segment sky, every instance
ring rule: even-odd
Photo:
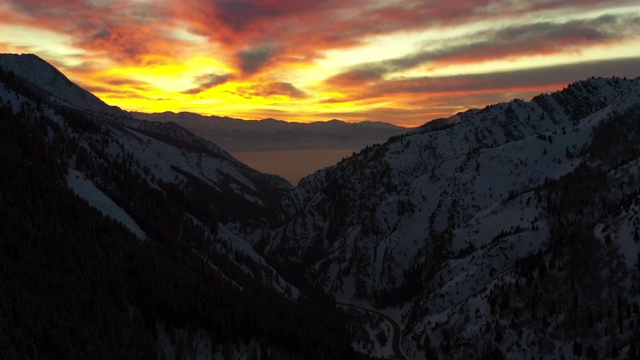
[[[128,110],[146,112],[183,111],[248,119],[275,118],[288,121],[323,121],[335,118],[351,122],[367,120],[391,122],[403,126],[415,126],[462,111],[517,98],[528,100],[536,94],[560,90],[569,83],[593,76],[640,77],[640,2],[636,0],[475,0],[335,0],[313,1],[287,0],[0,0],[0,52],[34,53],[61,70],[65,75],[109,104]]]

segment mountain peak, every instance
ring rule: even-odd
[[[51,86],[59,82],[69,86],[73,84],[67,77],[46,61],[34,54],[29,53],[27,54],[0,54],[0,66],[31,82],[40,86]]]
[[[120,117],[125,116],[126,113],[116,107],[110,106],[105,103],[94,95],[78,86],[69,79],[55,67],[36,55],[34,54],[0,54],[0,67],[12,72],[19,77],[45,91],[47,96],[53,101],[73,108],[108,114]]]

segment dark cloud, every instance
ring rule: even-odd
[[[640,76],[640,57],[624,59],[590,62],[537,68],[505,72],[432,78],[428,77],[410,79],[381,80],[374,86],[368,87],[362,91],[355,91],[345,98],[323,100],[318,103],[342,103],[357,104],[376,103],[380,100],[389,105],[382,107],[374,107],[356,112],[327,112],[322,114],[331,117],[359,121],[369,119],[373,119],[411,126],[419,125],[436,118],[447,117],[470,108],[481,108],[487,105],[519,98],[527,100],[541,93],[557,91],[573,82],[586,79],[592,76],[599,77],[621,77],[634,78]]]
[[[281,1],[283,2],[271,1],[258,1],[236,0],[219,0],[214,3],[220,19],[232,29],[237,32],[241,31],[251,24],[254,24],[262,19],[272,19],[276,17],[283,16],[289,12],[293,12],[299,2]],[[295,5],[293,6],[285,6],[287,5]]]
[[[11,23],[18,24],[26,27],[42,29],[65,34],[72,38],[72,45],[86,51],[86,59],[96,55],[123,63],[136,63],[148,55],[170,54],[186,42],[173,38],[168,35],[177,25],[167,9],[155,2],[143,2],[124,0],[97,1],[75,0],[58,1],[54,0],[7,0],[2,3],[7,4],[13,16]],[[0,8],[0,21],[4,22],[3,15]]]
[[[381,80],[350,98],[342,99],[343,102],[373,98],[382,98],[393,95],[401,94],[420,94],[431,97],[437,96],[441,93],[449,96],[453,93],[461,94],[468,93],[494,93],[532,92],[536,94],[544,89],[556,89],[572,82],[585,79],[592,76],[611,77],[615,76],[634,78],[640,75],[639,58],[620,59],[579,63],[493,73],[442,77],[426,77],[407,79],[397,79]],[[338,102],[335,98],[324,102]],[[449,99],[449,102],[462,100],[464,99]],[[356,84],[350,86],[360,89]],[[423,99],[422,95],[415,98]]]
[[[104,28],[101,28],[96,31],[93,36],[92,35],[93,40],[98,40],[109,39],[111,35],[111,33],[108,29]]]
[[[465,78],[470,80],[473,85],[470,86],[472,90],[493,89],[503,89],[523,87],[547,87],[557,85],[563,86],[572,82],[585,79],[592,76],[599,77],[613,77],[613,76],[634,78],[640,76],[640,69],[637,64],[640,64],[640,57],[632,58],[577,63],[573,64],[534,68],[515,71],[465,76]]]
[[[626,37],[640,34],[640,17],[638,14],[620,15],[612,15],[608,14],[596,18],[567,21],[563,23],[551,22],[538,22],[517,27],[512,26],[497,31],[490,37],[498,41],[524,41],[541,39],[554,41],[558,40],[562,41],[567,39],[583,41],[587,42],[626,38]]]
[[[278,23],[303,19],[308,20],[316,18],[315,23],[327,21],[322,15],[346,8],[357,7],[361,4],[366,4],[367,0],[352,0],[346,1],[335,0],[313,1],[287,0],[215,0],[204,2],[206,7],[213,7],[217,20],[237,34],[247,31],[254,31],[259,32],[273,27],[278,28]],[[294,34],[290,33],[282,33],[283,38]]]
[[[236,54],[240,68],[244,74],[251,74],[255,73],[265,66],[272,58],[277,52],[275,47],[271,46],[260,46],[258,47],[241,51]]]
[[[334,76],[326,80],[327,84],[334,86],[351,85],[355,84],[362,85],[370,84],[378,81],[382,79],[381,75],[383,75],[386,71],[386,67],[377,67],[373,65],[370,66],[358,67],[343,73]]]
[[[517,26],[510,26],[495,30],[478,32],[458,39],[449,40],[432,49],[413,53],[404,57],[354,67],[353,69],[330,80],[332,82],[341,80],[358,81],[370,81],[371,77],[363,76],[360,80],[357,74],[381,76],[387,73],[409,69],[420,65],[429,64],[435,66],[442,64],[477,63],[492,60],[499,60],[516,57],[576,51],[591,45],[610,43],[640,36],[640,15],[631,14],[618,16],[606,15],[591,19],[569,21],[564,23],[552,22],[539,22]]]
[[[198,86],[183,92],[183,93],[188,94],[197,94],[227,82],[233,78],[230,74],[217,74],[214,73],[210,74],[200,75],[193,80]]]
[[[118,62],[140,63],[148,54],[172,56],[185,44],[184,40],[166,35],[177,29],[187,30],[209,38],[212,43],[221,44],[225,59],[232,59],[235,67],[245,74],[251,75],[273,66],[286,66],[290,59],[308,63],[322,56],[322,50],[348,47],[361,43],[368,37],[387,33],[465,24],[494,17],[519,16],[537,11],[562,10],[597,6],[603,8],[629,2],[625,0],[585,0],[516,2],[503,0],[477,0],[473,4],[444,0],[411,0],[375,7],[367,0],[332,0],[307,2],[296,0],[172,0],[144,2],[121,0],[97,1],[75,0],[6,0],[18,18],[27,25],[63,32],[75,37],[74,44],[90,52],[102,52]],[[385,72],[408,68],[427,62],[463,61],[467,58],[495,55],[511,56],[517,52],[552,51],[562,46],[571,46],[574,39],[584,44],[621,38],[640,28],[636,19],[627,21],[611,16],[579,22],[557,23],[548,22],[500,29],[493,32],[472,34],[470,38],[443,45],[441,49],[419,51],[409,56],[384,63]]]
[[[308,95],[304,92],[294,86],[293,84],[285,82],[272,82],[270,83],[263,84],[247,87],[242,87],[238,89],[237,95],[247,98],[258,97],[270,98],[280,96],[298,99],[306,98]]]

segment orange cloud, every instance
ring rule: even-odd
[[[212,73],[198,76],[194,79],[198,86],[185,91],[182,93],[189,94],[198,94],[202,92],[227,82],[234,77],[229,74],[220,74]]]
[[[638,76],[637,61],[640,57],[640,17],[636,0],[604,0],[532,1],[484,0],[468,3],[447,0],[387,2],[373,2],[369,0],[324,1],[272,0],[160,0],[156,1],[124,0],[4,0],[0,5],[0,49],[4,51],[37,52],[81,84],[113,104],[134,110],[148,109],[205,111],[234,116],[234,110],[253,118],[278,114],[287,120],[334,118],[382,120],[402,123],[421,122],[514,95],[527,95],[534,91],[549,91],[569,82],[601,73],[625,76]],[[569,55],[565,63],[540,63],[534,71],[526,67],[484,74],[454,70],[469,65],[481,70],[485,64],[498,61],[511,62],[534,58],[540,61],[559,54]],[[628,60],[612,57],[584,58],[580,55],[597,46],[616,46],[621,49],[627,43]],[[56,44],[36,38],[17,40],[9,35],[15,29],[31,29],[53,34]],[[417,37],[400,47],[375,45],[384,37]],[[356,56],[352,50],[369,46],[375,48],[359,58],[345,59],[340,57]],[[453,74],[433,76],[433,70],[451,67]],[[332,60],[336,65],[322,65],[325,60]]]
[[[558,90],[577,79],[583,79],[589,76],[611,76],[623,74],[637,74],[637,58],[612,61],[606,61],[495,73],[431,78],[427,77],[411,79],[394,79],[386,80],[374,73],[351,71],[329,79],[329,87],[339,87],[344,97],[321,100],[321,104],[329,105],[336,109],[341,109],[339,105],[344,104],[351,106],[365,102],[386,104],[380,107],[373,106],[370,110],[361,111],[357,114],[349,114],[347,117],[361,119],[377,119],[387,121],[389,114],[393,114],[407,122],[411,119],[416,122],[419,117],[424,122],[433,118],[453,114],[466,109],[518,98],[529,99],[538,93]],[[327,116],[338,117],[339,112],[326,112]],[[375,116],[385,114],[385,119]]]
[[[304,92],[298,89],[290,83],[280,82],[273,82],[269,83],[256,85],[239,87],[236,92],[238,95],[248,99],[255,97],[271,98],[276,97],[283,97],[295,99],[302,99],[308,97]]]

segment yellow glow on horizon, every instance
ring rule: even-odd
[[[129,111],[156,112],[172,111],[176,112],[185,111],[195,112],[204,115],[210,115],[253,118],[261,118],[268,117],[268,115],[261,115],[261,108],[265,114],[275,111],[284,113],[299,111],[299,116],[287,116],[287,120],[300,121],[307,119],[309,114],[313,114],[313,99],[293,99],[285,95],[260,94],[260,83],[241,81],[230,81],[194,95],[175,91],[167,91],[153,87],[148,90],[140,90],[125,84],[119,87],[119,91],[129,91],[137,95],[131,96],[123,96],[116,91],[95,92],[99,97],[109,104],[117,106]],[[172,65],[168,69],[175,70],[182,70],[180,66]],[[137,79],[144,79],[154,74],[142,74]],[[131,74],[127,70],[122,74]],[[164,64],[160,69],[167,69]]]
[[[108,77],[114,77],[139,81],[152,85],[158,89],[168,93],[187,90],[196,86],[193,80],[199,76],[214,73],[226,73],[230,71],[229,67],[214,58],[191,58],[184,62],[178,63],[171,61],[157,61],[162,59],[150,58],[147,66],[117,67],[104,71],[104,75]]]
[[[86,20],[95,28],[68,25],[77,23],[62,15],[75,11],[61,11],[58,19],[47,19],[47,11],[29,11],[29,6],[13,8],[0,0],[0,15],[4,15],[0,28],[0,50],[11,52],[32,52],[55,65],[73,81],[87,88],[107,103],[127,110],[144,112],[189,111],[209,115],[255,118],[277,116],[289,121],[310,121],[329,114],[341,114],[352,119],[370,114],[403,114],[415,118],[418,112],[433,114],[487,104],[470,103],[484,101],[490,96],[474,96],[462,85],[465,75],[482,75],[611,60],[640,58],[640,33],[624,18],[640,15],[640,5],[629,2],[625,5],[610,3],[590,6],[576,1],[563,6],[518,1],[492,2],[487,7],[475,8],[471,5],[469,14],[426,21],[402,18],[396,25],[392,16],[388,26],[365,28],[369,23],[358,17],[372,9],[379,10],[381,20],[392,2],[403,8],[398,14],[419,2],[375,0],[357,7],[350,3],[337,7],[339,17],[334,19],[349,37],[349,22],[353,22],[355,37],[336,42],[320,40],[316,43],[286,32],[265,40],[262,35],[271,35],[265,25],[256,22],[257,27],[265,26],[264,33],[252,32],[253,27],[224,31],[220,37],[207,31],[210,20],[165,11],[169,3],[160,4],[158,12],[151,14],[147,28],[134,10],[147,9],[152,12],[159,3],[152,0],[125,0],[121,8],[132,10],[131,14],[109,14],[123,22],[114,28],[112,43],[95,42],[93,31],[110,29],[102,13],[108,10],[109,1],[95,0],[88,3],[96,8],[77,13],[96,16]],[[576,45],[555,43],[555,36],[569,43],[572,31],[561,36],[538,34],[537,29],[566,29],[574,29],[582,20],[587,29],[594,29],[595,37],[582,42],[580,30],[574,34],[580,41]],[[461,89],[457,95],[438,88],[422,89],[418,80],[425,77],[438,78],[434,83],[444,82],[446,77],[459,77],[453,86]],[[282,46],[267,55],[246,56],[246,50],[256,49],[265,44]],[[550,43],[530,49],[518,36],[519,32]],[[517,89],[500,87],[491,99],[520,94],[531,89]],[[501,45],[489,41],[504,41],[505,52],[490,54],[486,49]],[[352,70],[376,69],[371,79]],[[630,24],[627,28],[613,26],[609,30],[606,15],[612,16],[614,25]],[[144,30],[139,37],[118,36],[134,30]],[[242,68],[255,62],[257,70],[243,72]],[[512,29],[516,47],[508,49]],[[486,40],[484,59],[478,50]],[[349,71],[355,75],[331,78]],[[150,41],[141,46],[140,37]],[[598,25],[590,26],[593,19],[598,19]],[[322,25],[322,32],[333,28]],[[315,18],[307,24],[313,29]],[[379,74],[384,78],[380,81],[374,76]],[[79,27],[87,32],[78,34]],[[43,6],[57,7],[52,3]]]

